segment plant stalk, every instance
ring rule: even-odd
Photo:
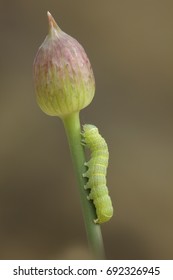
[[[84,166],[84,162],[86,162],[85,157],[84,150],[81,144],[81,128],[80,123],[79,112],[74,113],[69,115],[64,118],[63,121],[71,153],[74,167],[78,183],[79,190],[82,209],[84,220],[88,241],[90,249],[94,259],[105,259],[104,247],[103,242],[100,225],[94,223],[94,219],[96,219],[96,213],[95,208],[92,202],[87,199],[88,191],[83,188],[86,183],[86,179],[81,175],[86,171],[86,167]]]

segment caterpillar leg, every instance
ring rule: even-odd
[[[85,191],[86,190],[91,188],[90,187],[88,183],[87,182],[84,186]]]
[[[84,178],[88,178],[87,173],[86,171],[85,173],[82,174],[84,175],[82,175]]]
[[[82,132],[80,133],[81,137],[81,144],[82,146],[86,146],[86,142],[83,134]]]
[[[81,145],[84,146],[86,146],[86,143],[84,139],[81,140]]]
[[[90,188],[89,183],[88,185],[88,181],[84,186],[84,188],[85,190]],[[88,175],[87,171],[81,175],[83,176],[83,177],[88,179]],[[85,161],[84,166],[87,166],[88,168],[88,163],[86,162]]]

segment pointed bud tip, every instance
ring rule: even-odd
[[[48,11],[47,13],[49,25],[50,31],[53,27],[54,28],[60,31],[61,30],[54,19],[50,12]]]

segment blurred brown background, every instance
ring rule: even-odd
[[[110,152],[110,163],[108,173],[108,184],[116,213],[110,222],[102,226],[106,251],[108,259],[173,259],[173,174],[172,170],[173,164],[173,85],[172,81],[173,65],[173,1],[149,0],[141,1],[137,0],[83,1],[79,0],[19,1],[0,0],[0,30],[1,34],[0,53],[0,195],[0,259],[82,259],[89,258],[84,227],[74,173],[63,127],[60,119],[46,116],[37,106],[32,82],[32,64],[37,50],[47,34],[48,28],[46,13],[48,9],[64,31],[77,39],[84,47],[91,61],[95,75],[97,88],[94,102],[81,113],[82,123],[92,123],[98,126],[108,143]]]

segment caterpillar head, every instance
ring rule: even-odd
[[[90,136],[89,137],[93,134],[98,133],[98,128],[94,125],[90,124],[87,124],[83,125],[83,131],[84,137]]]
[[[83,130],[82,134],[84,139],[85,144],[89,147],[92,148],[90,147],[94,144],[97,139],[97,135],[99,134],[98,129],[96,126],[90,124],[87,124],[83,125]]]

